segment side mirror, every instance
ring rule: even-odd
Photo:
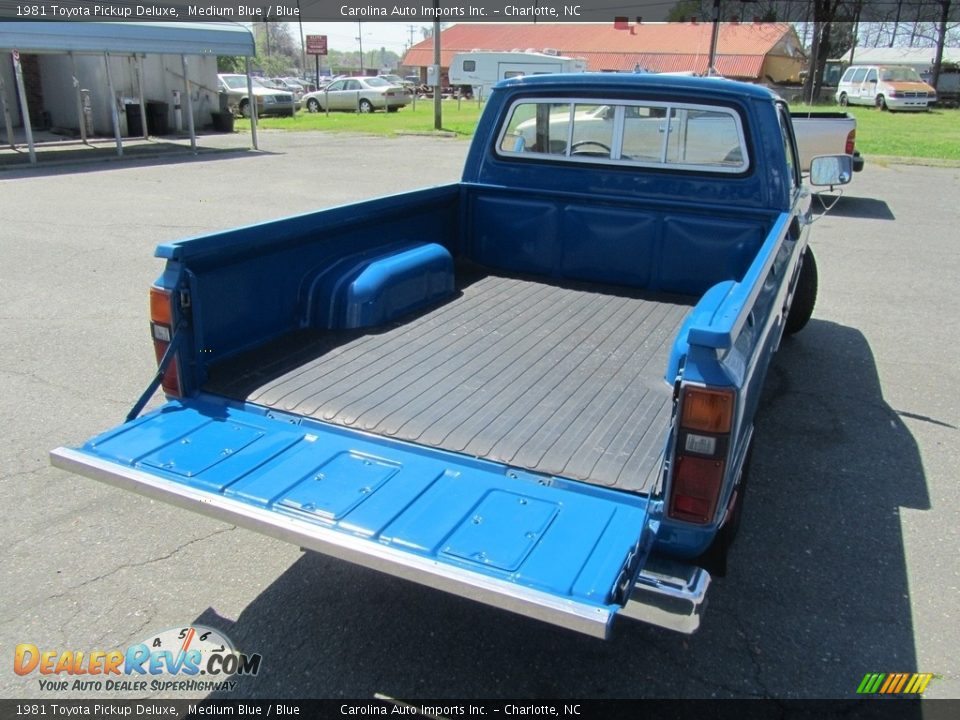
[[[814,186],[824,186],[845,185],[851,181],[853,172],[852,157],[848,155],[825,155],[814,157],[811,161],[809,183]]]

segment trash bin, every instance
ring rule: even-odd
[[[161,101],[153,101],[147,100],[146,105],[147,128],[150,134],[160,136],[168,134],[168,117],[169,107],[168,103]]]
[[[127,133],[128,137],[143,137],[143,129],[141,112],[141,108],[139,104],[126,102],[125,109],[127,129]]]
[[[212,112],[211,114],[214,128],[217,132],[230,133],[234,132],[234,117],[232,113],[228,112]]]

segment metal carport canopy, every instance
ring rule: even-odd
[[[29,53],[80,53],[103,54],[106,59],[111,53],[139,55],[151,54],[180,55],[182,60],[192,148],[197,151],[187,76],[187,55],[242,56],[246,58],[249,96],[254,97],[249,64],[256,51],[254,38],[250,29],[238,23],[225,22],[207,23],[171,22],[85,22],[28,22],[0,23],[0,48]],[[256,102],[251,102],[251,134],[254,148],[258,148]],[[32,164],[37,162],[28,118],[25,123]],[[118,153],[122,156],[122,143],[115,111],[113,121]],[[25,109],[26,97],[22,89],[22,79],[18,78],[18,89]],[[109,61],[106,73],[110,81]]]
[[[231,23],[199,23],[177,22],[170,23],[106,22],[17,22],[13,23],[0,23],[0,48],[16,48],[22,52],[133,53],[145,54],[255,56],[255,46],[253,35],[247,27]]]

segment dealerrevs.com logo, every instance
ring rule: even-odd
[[[148,692],[167,691],[233,691],[237,685],[235,678],[239,676],[257,676],[262,658],[260,654],[247,654],[237,651],[230,640],[221,631],[197,625],[164,630],[128,648],[105,651],[42,649],[35,644],[25,643],[15,646],[14,671],[19,676],[37,676],[40,691]]]

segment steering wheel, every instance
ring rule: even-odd
[[[594,146],[600,148],[609,156],[612,152],[611,148],[599,141],[587,140],[584,140],[573,143],[571,146],[571,155],[576,153],[587,146]]]

